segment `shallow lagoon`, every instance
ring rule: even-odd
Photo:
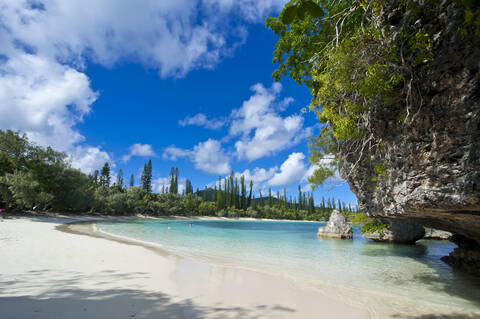
[[[301,285],[322,289],[322,287],[334,287],[338,297],[351,303],[367,305],[373,313],[382,307],[399,314],[432,313],[480,313],[480,279],[454,271],[439,259],[454,249],[455,245],[450,242],[423,240],[414,245],[397,245],[372,242],[361,237],[359,228],[354,228],[354,240],[319,239],[316,235],[317,228],[326,223],[271,221],[230,220],[195,220],[144,220],[96,224],[100,230],[114,235],[123,236],[157,244],[164,249],[181,255],[194,257],[224,264],[228,266],[243,267],[276,274],[291,278]]]

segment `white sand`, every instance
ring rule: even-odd
[[[123,243],[107,239],[58,231],[55,227],[72,219],[43,217],[34,219],[30,218],[8,219],[0,223],[0,318],[10,319],[21,318],[167,318],[370,318],[366,310],[353,307],[331,298],[319,291],[302,288],[287,279],[246,270],[220,266],[158,252],[141,246]]]

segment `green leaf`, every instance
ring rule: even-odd
[[[283,24],[287,25],[291,23],[294,19],[297,13],[297,6],[293,5],[294,6],[287,7],[283,12],[281,19]]]
[[[311,16],[315,18],[321,18],[324,16],[324,12],[323,11],[317,4],[312,1],[307,1],[303,3],[306,9]]]
[[[296,12],[297,10],[297,17],[301,20],[303,20],[305,18],[305,14],[307,9],[306,4],[305,2],[301,2],[298,6]]]

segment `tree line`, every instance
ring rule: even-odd
[[[348,215],[355,215],[355,208],[333,198],[322,198],[320,205],[315,205],[313,194],[303,191],[299,185],[297,196],[287,196],[286,188],[273,194],[271,189],[265,194],[260,190],[255,194],[253,181],[246,181],[244,176],[236,177],[233,172],[228,177],[222,178],[212,187],[205,186],[203,190],[194,189],[190,180],[186,178],[184,190],[179,195],[179,170],[175,167],[171,167],[168,185],[163,185],[157,194],[153,191],[151,159],[145,164],[140,179],[140,185],[136,187],[134,174],[130,175],[129,184],[125,183],[122,169],[118,170],[116,177],[113,182],[111,168],[108,162],[99,170],[95,170],[93,174],[87,175],[77,169],[72,168],[65,153],[54,151],[51,147],[44,148],[29,142],[26,136],[9,130],[5,131],[0,130],[0,206],[12,211],[47,211],[67,213],[91,213],[124,215],[141,214],[160,216],[179,215],[200,216],[253,217],[259,218],[324,220],[328,218],[333,209],[338,209]]]

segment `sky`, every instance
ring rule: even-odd
[[[308,161],[308,136],[318,134],[320,125],[314,113],[300,111],[310,103],[310,92],[287,77],[275,83],[271,75],[275,67],[271,58],[277,38],[272,31],[265,28],[265,17],[278,15],[286,0],[144,0],[140,1],[92,0],[2,0],[0,11],[0,129],[11,129],[26,133],[32,142],[66,152],[73,166],[89,174],[109,161],[114,176],[121,168],[126,181],[133,173],[137,185],[145,162],[152,159],[154,187],[155,192],[168,183],[168,175],[172,165],[180,169],[180,192],[187,177],[196,189],[214,185],[219,176],[225,177],[232,171],[254,182],[256,193],[287,188],[288,193],[295,195],[299,184],[306,191],[311,191],[306,180],[315,168]],[[324,196],[338,198],[347,203],[356,204],[356,199],[346,183],[337,176],[313,192],[317,202]]]

